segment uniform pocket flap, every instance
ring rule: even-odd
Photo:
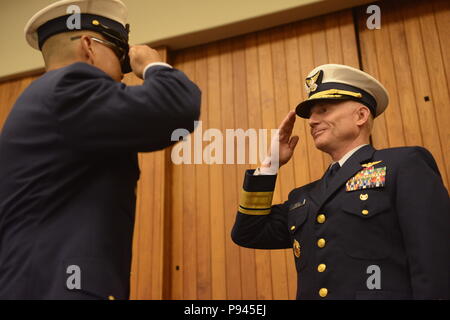
[[[386,211],[390,209],[392,205],[388,197],[382,193],[378,192],[369,192],[366,191],[362,192],[356,192],[348,194],[344,198],[342,204],[342,210],[347,213],[351,214],[367,219]]]
[[[289,229],[291,233],[295,233],[305,222],[307,217],[307,205],[305,205],[290,211],[289,212],[288,220],[289,224]]]

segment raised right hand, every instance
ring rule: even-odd
[[[294,126],[296,119],[296,114],[294,111],[290,111],[279,127],[278,135],[273,138],[277,139],[279,143],[276,143],[276,140],[272,140],[270,152],[271,157],[276,151],[276,149],[279,145],[279,167],[280,167],[287,163],[291,158],[293,154],[299,140],[299,136],[293,136],[291,137]],[[270,167],[271,163],[263,163],[261,167]]]
[[[132,70],[138,77],[142,79],[144,70],[149,64],[157,62],[163,62],[160,55],[157,51],[146,45],[137,45],[131,47],[129,53]]]

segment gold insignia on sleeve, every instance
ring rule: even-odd
[[[378,164],[382,162],[382,159],[381,161],[371,162],[366,164],[362,164],[362,167],[367,168],[371,167]]]
[[[253,215],[266,215],[270,213],[271,209],[271,205],[273,196],[273,192],[248,192],[242,189],[241,194],[239,207],[238,211],[244,214]]]

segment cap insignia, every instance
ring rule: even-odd
[[[323,71],[321,70],[320,69],[317,73],[310,77],[306,78],[305,85],[307,94],[309,94],[317,90],[319,84],[320,85],[321,84],[323,76]]]

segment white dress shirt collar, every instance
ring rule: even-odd
[[[357,151],[361,148],[369,144],[363,144],[353,149],[347,153],[338,161],[337,162],[339,162],[340,167],[342,167],[349,158]],[[332,165],[336,162],[334,162],[330,165]]]

